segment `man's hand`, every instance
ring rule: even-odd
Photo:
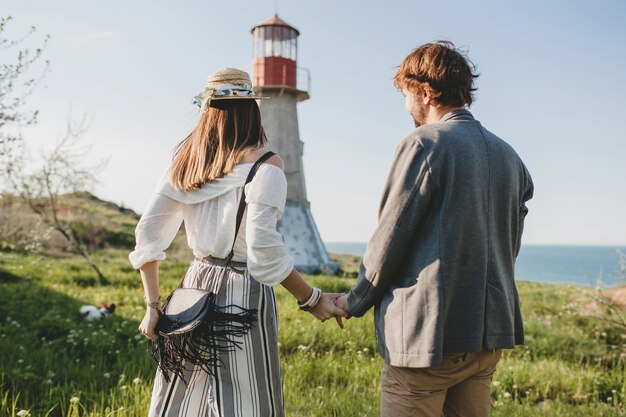
[[[316,306],[312,308],[309,312],[322,322],[332,318],[335,318],[339,327],[343,329],[343,325],[342,318],[347,316],[347,312],[337,307],[334,303],[335,298],[336,298],[342,294],[330,293],[323,293],[321,297]]]
[[[334,305],[346,312],[348,314],[344,317],[348,320],[351,316],[349,312],[348,299],[348,295],[346,294],[342,294],[340,295],[334,299]]]

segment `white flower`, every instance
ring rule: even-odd
[[[497,387],[501,385],[501,382],[496,380],[497,381],[493,381],[492,385],[495,387]]]
[[[70,403],[75,404],[76,404],[80,402],[80,398],[76,396],[75,396],[70,399]]]
[[[123,385],[119,388],[123,391],[124,391],[128,389],[129,388],[125,385]]]
[[[508,392],[506,392],[503,394],[504,398],[510,398],[511,396],[512,395]]]
[[[17,414],[17,416],[22,417],[26,417],[30,416],[30,412],[27,410],[21,409]]]
[[[108,379],[109,377],[110,379],[110,373],[107,372],[103,374],[103,377]]]
[[[133,383],[136,384],[140,384],[141,382],[141,378],[137,377],[133,379]]]

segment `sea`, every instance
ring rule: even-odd
[[[619,252],[626,254],[626,247],[592,246],[563,246],[541,245],[522,245],[516,264],[515,273],[515,279],[529,281],[548,283],[569,284],[597,287],[613,287],[626,284],[626,271],[621,269]],[[358,242],[325,242],[328,252],[361,256],[365,253],[366,243]]]

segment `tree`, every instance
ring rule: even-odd
[[[12,17],[8,16],[0,18],[0,52],[9,54],[11,50],[17,49],[14,63],[0,63],[0,164],[10,160],[22,140],[21,128],[36,123],[38,111],[25,111],[24,107],[26,100],[46,74],[49,67],[49,62],[45,60],[43,69],[36,76],[32,76],[31,68],[41,60],[50,36],[45,36],[39,47],[32,49],[24,46],[25,41],[37,32],[34,26],[25,34],[21,37],[13,39],[6,37],[6,29]]]
[[[63,237],[72,249],[86,260],[97,275],[101,285],[109,282],[90,256],[87,249],[78,237],[71,222],[59,215],[66,194],[80,191],[84,191],[92,187],[96,181],[96,173],[100,171],[104,163],[94,167],[86,167],[83,162],[88,150],[82,143],[82,137],[85,131],[85,123],[84,119],[77,123],[68,122],[66,130],[52,151],[42,152],[38,163],[30,156],[26,144],[21,135],[21,128],[36,123],[38,111],[24,111],[25,101],[46,73],[49,65],[46,60],[44,71],[37,77],[30,77],[29,70],[41,57],[49,37],[45,37],[42,46],[32,51],[26,47],[20,48],[25,40],[35,32],[35,26],[21,38],[11,40],[5,36],[6,26],[11,21],[11,17],[0,18],[0,51],[18,47],[16,62],[0,64],[0,186],[12,196],[18,196],[27,208],[39,218],[40,223]]]

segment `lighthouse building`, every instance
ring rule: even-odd
[[[303,152],[303,143],[300,139],[298,126],[297,103],[309,99],[310,77],[307,70],[297,67],[297,40],[300,32],[276,15],[251,29],[254,40],[253,83],[257,95],[271,98],[259,102],[263,125],[267,135],[269,147],[283,158],[288,187],[285,211],[277,227],[283,237],[286,248],[294,260],[298,270],[308,273],[337,270],[338,265],[331,263],[313,218],[307,196],[302,160]]]

